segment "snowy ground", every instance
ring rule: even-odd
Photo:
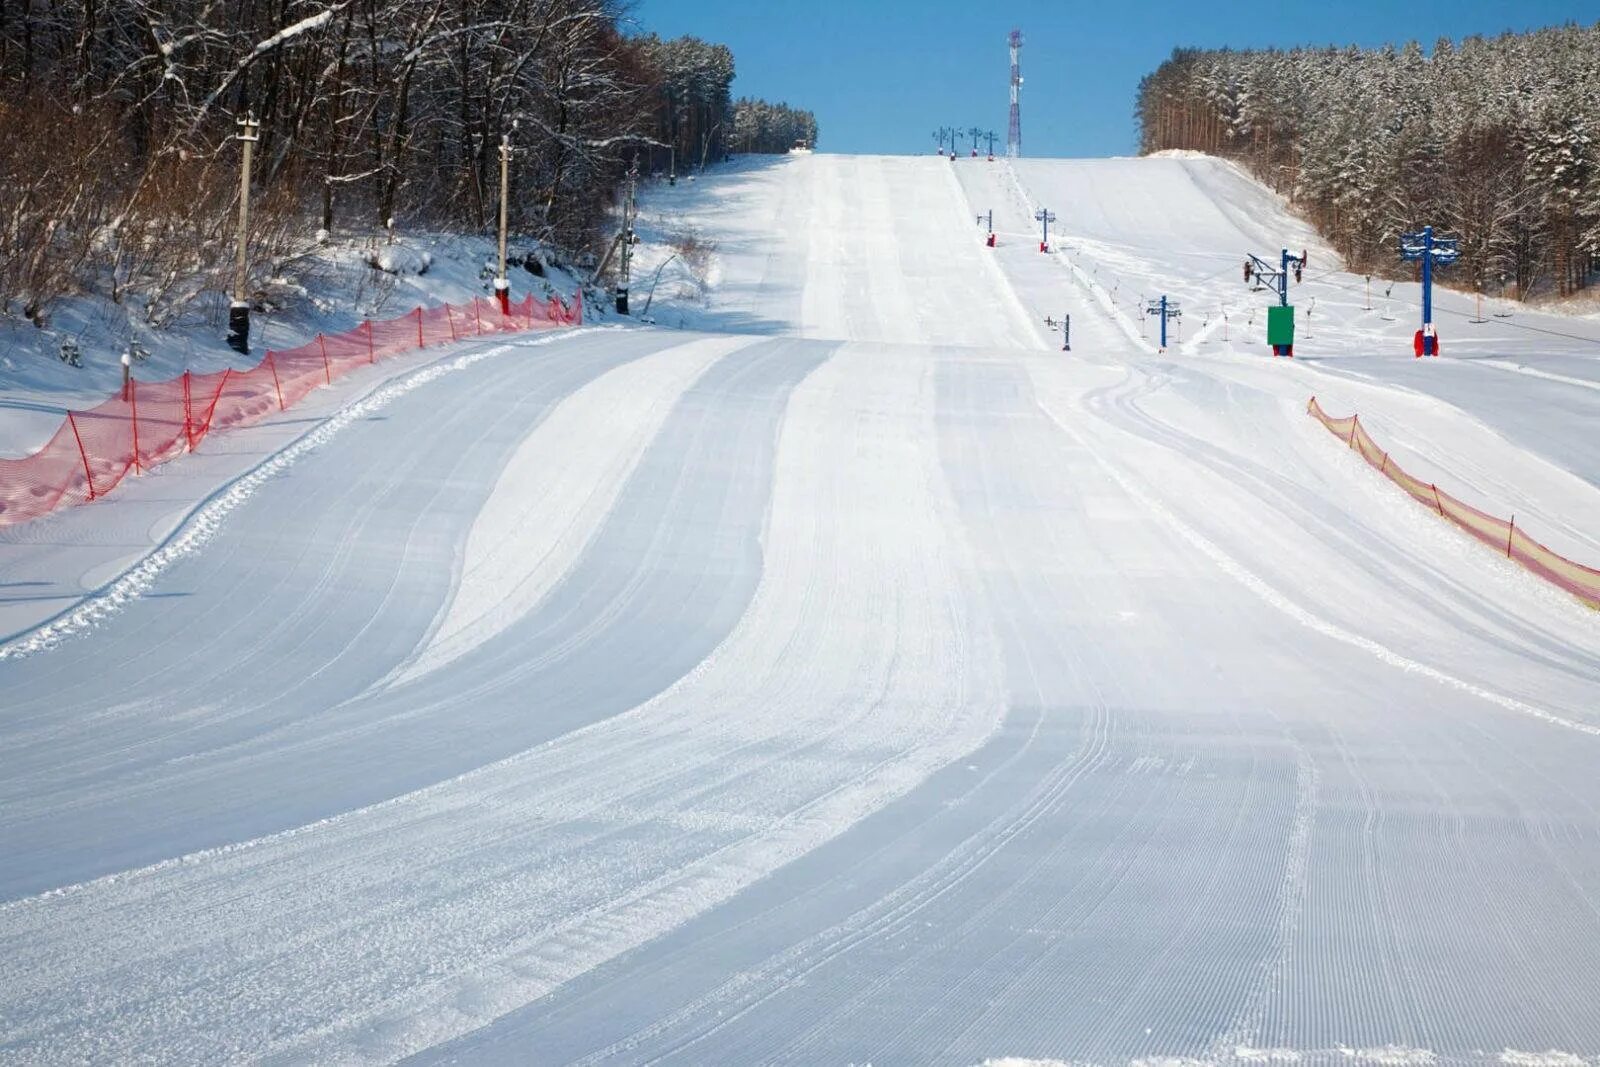
[[[1293,227],[1274,198],[1212,161],[987,162],[813,155],[742,167],[650,194],[642,259],[652,272],[686,231],[716,252],[656,294],[657,328],[485,342],[325,396],[300,422],[220,438],[108,500],[0,534],[0,907],[0,1060],[725,1063],[1248,1062],[1597,1064],[1600,1052],[1600,619],[1414,507],[1303,414],[1312,391],[1461,493],[1528,516],[1536,536],[1596,560],[1600,444],[1581,431],[1597,382],[1594,321],[1518,313],[1496,338],[1419,367],[1404,348],[1411,326],[1338,305],[1334,272],[1294,364],[1264,358],[1234,278],[1243,247]],[[1159,285],[1194,307],[1235,302],[1229,341],[1191,310],[1182,344],[1154,353],[1126,297]],[[1039,254],[1030,215],[1044,201],[1062,216],[1061,255]],[[993,206],[1002,244],[985,250],[972,216]],[[1038,320],[1073,314],[1070,355]],[[140,563],[154,523],[167,550]]]
[[[313,244],[282,274],[261,283],[272,309],[251,316],[251,354],[241,357],[224,344],[228,301],[220,293],[206,292],[161,331],[145,322],[143,305],[134,297],[119,304],[93,293],[71,295],[52,303],[43,329],[16,318],[0,319],[0,458],[30,455],[58,429],[64,410],[90,408],[121,390],[121,356],[134,342],[147,354],[133,369],[140,381],[162,381],[191,370],[197,373],[253,367],[267,350],[297,348],[319,332],[332,334],[353,328],[366,318],[381,320],[396,317],[419,305],[462,304],[490,295],[496,244],[482,237],[422,233],[388,238],[335,235],[325,244]],[[571,270],[544,263],[542,277],[514,264],[507,270],[517,297],[533,291],[542,299],[554,291],[567,300],[579,285]],[[77,346],[80,366],[61,362],[60,353],[66,343]],[[532,250],[513,247],[509,250],[515,260]]]

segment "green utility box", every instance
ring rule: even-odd
[[[1294,306],[1277,306],[1267,308],[1267,343],[1275,348],[1292,346],[1294,341]]]

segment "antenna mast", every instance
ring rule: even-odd
[[[1013,29],[1008,37],[1010,60],[1010,103],[1006,155],[1011,158],[1020,157],[1021,151],[1020,114],[1019,104],[1022,79],[1020,72],[1020,50],[1024,40],[1019,29]]]

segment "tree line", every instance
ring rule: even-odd
[[[797,146],[814,147],[818,136],[818,125],[813,112],[792,107],[783,102],[775,103],[742,97],[734,103],[732,144],[736,151],[759,153],[781,153]]]
[[[1547,28],[1530,33],[1438,41],[1428,53],[1415,41],[1402,47],[1247,51],[1179,49],[1140,85],[1136,109],[1143,152],[1187,148],[1232,158],[1292,200],[1356,271],[1394,271],[1398,234],[1427,225],[1461,237],[1462,263],[1442,278],[1451,284],[1524,297],[1543,291],[1567,296],[1593,282],[1600,263],[1600,32],[1600,25]]]
[[[592,247],[627,169],[657,169],[674,154],[680,171],[722,157],[732,146],[734,59],[727,47],[690,38],[668,40],[626,33],[620,0],[51,0],[0,7],[0,310],[36,314],[55,297],[86,287],[120,297],[136,291],[152,317],[215,287],[230,250],[232,214],[238,197],[236,123],[249,113],[261,122],[252,194],[254,271],[273,271],[304,247],[309,230],[381,231],[392,224],[489,231],[497,216],[500,137],[508,133],[513,149],[509,183],[513,229],[570,251]]]

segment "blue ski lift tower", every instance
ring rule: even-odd
[[[1432,274],[1434,266],[1447,266],[1456,262],[1460,257],[1459,238],[1436,237],[1432,226],[1426,226],[1420,231],[1402,233],[1400,241],[1400,254],[1403,261],[1419,261],[1421,265],[1422,303],[1422,323],[1417,335],[1417,355],[1437,356],[1438,340],[1432,317]]]

